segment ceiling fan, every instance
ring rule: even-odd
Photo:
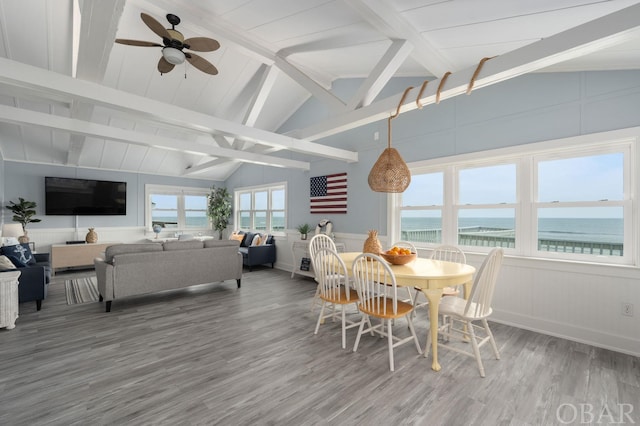
[[[217,68],[207,60],[200,56],[188,51],[183,50],[188,49],[200,52],[207,52],[217,50],[220,46],[219,42],[213,39],[204,37],[194,37],[185,40],[183,35],[174,28],[181,22],[179,17],[173,14],[167,14],[166,18],[173,28],[169,29],[164,28],[162,24],[148,14],[141,13],[141,19],[153,32],[162,38],[163,44],[145,41],[126,39],[115,39],[116,43],[135,46],[148,47],[162,47],[162,55],[157,65],[158,71],[162,74],[170,72],[176,65],[181,64],[186,60],[199,70],[212,75],[218,74]]]

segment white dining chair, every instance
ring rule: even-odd
[[[452,337],[464,342],[471,341],[473,353],[452,345],[438,342],[438,346],[447,349],[476,358],[481,377],[485,377],[485,372],[479,348],[489,341],[496,359],[500,359],[499,351],[486,319],[492,314],[491,304],[497,279],[503,259],[503,248],[494,248],[486,257],[475,276],[469,300],[453,296],[447,296],[442,298],[439,305],[439,313],[448,317],[445,323],[438,327],[438,333],[447,343]],[[431,335],[429,332],[424,354],[427,358],[431,342]],[[484,332],[484,336],[479,340],[476,331]],[[481,325],[474,324],[479,321]]]
[[[388,264],[379,256],[369,253],[362,253],[355,258],[352,267],[352,277],[359,297],[358,308],[362,315],[353,351],[357,351],[361,336],[366,333],[374,333],[387,337],[388,345],[390,370],[394,372],[394,348],[403,344],[413,341],[419,354],[422,353],[414,328],[411,316],[413,305],[402,301],[398,299],[398,288],[395,276]],[[402,338],[393,335],[393,320],[403,317],[406,318],[410,332],[410,336]],[[378,318],[382,321],[373,327],[370,321],[370,317]],[[389,291],[384,287],[390,286]]]
[[[338,307],[341,314],[342,344],[342,348],[346,349],[346,330],[351,328],[358,327],[360,323],[348,320],[346,316],[346,309],[347,305],[353,304],[355,308],[354,312],[357,312],[358,295],[356,290],[351,287],[345,264],[339,256],[336,251],[328,248],[322,248],[317,251],[313,259],[314,267],[317,273],[318,280],[319,298],[321,302],[321,307],[315,329],[314,334],[318,334],[319,329],[324,320],[331,317],[335,320],[336,312],[336,307]],[[332,313],[325,315],[325,309],[328,304],[332,305]]]
[[[308,249],[311,260],[312,266],[315,276],[315,281],[319,283],[318,273],[314,263],[314,257],[318,251],[324,248],[328,248],[336,252],[337,252],[336,246],[333,240],[328,235],[324,234],[316,234],[310,239]],[[321,288],[317,287],[316,292],[312,301],[311,308],[312,313],[315,307],[320,303],[320,289]]]

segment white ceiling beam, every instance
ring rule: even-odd
[[[332,111],[340,111],[345,108],[345,104],[343,101],[328,90],[305,74],[282,57],[276,56],[275,61],[275,65],[315,97],[326,105]]]
[[[182,174],[183,176],[187,176],[204,172],[218,165],[224,164],[229,162],[229,160],[225,158],[218,158],[220,159],[215,159],[196,166],[188,167]]]
[[[254,126],[257,119],[265,104],[268,95],[274,86],[278,71],[274,66],[268,66],[263,63],[254,77],[258,77],[258,88],[254,92],[249,101],[249,105],[243,119],[243,124],[250,126]],[[188,175],[202,172],[224,163],[235,160],[227,159],[216,159],[186,170],[183,174]],[[244,148],[244,141],[236,139],[230,147],[240,150]],[[219,136],[217,140],[225,137]]]
[[[243,120],[243,124],[253,127],[255,124],[259,115],[262,111],[266,103],[266,99],[274,87],[278,74],[278,70],[274,67],[270,65],[265,71],[260,81],[259,88],[251,99],[247,113]]]
[[[274,86],[279,70],[273,66],[267,66],[263,64],[261,68],[265,67],[258,82],[258,88],[254,92],[249,101],[249,105],[243,118],[242,123],[247,126],[253,127],[264,107],[267,98]],[[238,149],[244,149],[245,142],[241,140],[238,140],[233,142],[233,148]]]
[[[125,0],[115,0],[110,2],[88,1],[80,2],[80,31],[76,69],[76,78],[97,83],[102,82],[116,35],[118,25],[124,9]],[[78,165],[84,144],[84,137],[77,135],[72,135],[70,148],[67,155],[66,165]],[[74,102],[71,111],[71,116],[87,122],[93,114],[93,104]]]
[[[640,3],[602,17],[486,61],[475,81],[474,90],[483,87],[491,85],[565,61],[579,57],[626,41],[632,37],[635,29],[640,27]],[[397,94],[362,108],[331,117],[324,121],[308,127],[290,132],[298,137],[309,140],[316,140],[387,118],[396,110],[402,94]],[[475,66],[450,74],[440,95],[441,100],[448,99],[466,93],[469,82],[476,69]],[[423,106],[435,103],[436,94],[441,78],[428,85],[420,101]],[[400,110],[401,114],[417,108],[416,101],[420,87],[410,90]]]
[[[378,63],[353,97],[348,101],[346,109],[351,110],[369,105],[380,92],[413,50],[413,46],[405,40],[394,40]]]
[[[106,87],[95,83],[83,81],[0,57],[0,83],[22,86],[58,96],[62,94],[70,95],[78,101],[87,102],[121,111],[140,115],[146,118],[185,129],[212,134],[220,134],[282,149],[348,162],[358,162],[357,152],[332,147],[255,128],[150,99],[140,96]]]
[[[397,13],[386,1],[374,0],[344,0],[344,3],[351,7],[376,29],[391,39],[406,39],[414,46],[414,50],[411,56],[429,72],[435,76],[441,75],[453,68],[453,64],[425,39],[425,35],[420,33],[408,22]]]
[[[81,135],[127,143],[200,155],[231,158],[241,162],[278,167],[282,167],[306,170],[310,170],[310,164],[306,162],[274,157],[268,157],[259,154],[218,147],[212,145],[195,143],[186,146],[184,140],[163,137],[153,134],[147,134],[74,119],[11,107],[4,105],[0,105],[0,121],[20,125],[27,125],[68,132]]]

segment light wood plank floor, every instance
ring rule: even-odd
[[[309,308],[315,285],[309,278],[291,279],[288,272],[259,267],[245,273],[240,290],[233,281],[114,301],[111,313],[105,313],[102,302],[68,306],[64,294],[64,279],[92,272],[58,273],[40,312],[35,311],[35,303],[22,304],[15,330],[0,329],[0,425],[317,425],[546,425],[588,422],[640,424],[640,358],[625,355],[498,324],[491,323],[502,357],[501,361],[493,360],[489,346],[483,348],[487,378],[480,378],[474,359],[440,349],[441,373],[430,370],[431,360],[418,355],[412,344],[396,348],[396,372],[389,372],[386,341],[364,335],[357,353],[340,348],[340,322],[323,324],[318,335],[313,334],[317,312],[311,314]],[[427,337],[426,312],[419,312],[415,325],[423,346]],[[348,330],[348,346],[353,346],[356,330]],[[406,334],[407,326],[399,321],[396,330]]]

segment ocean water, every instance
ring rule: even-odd
[[[578,218],[540,218],[538,224],[538,238],[543,239],[548,239],[572,241],[607,242],[614,243],[623,243],[623,219],[600,218],[596,219]],[[509,218],[459,218],[459,228],[472,227],[478,226],[511,230],[514,229],[514,220]],[[440,220],[435,218],[402,218],[401,227],[404,230],[440,229],[441,225]]]

